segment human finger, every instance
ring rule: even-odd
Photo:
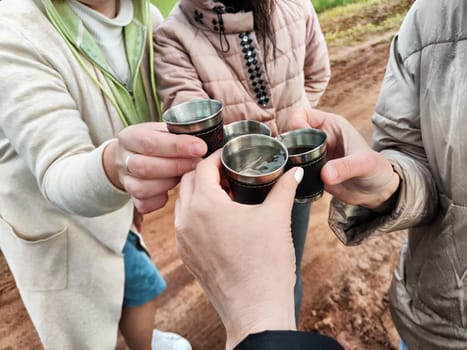
[[[181,179],[177,199],[177,205],[175,213],[175,226],[178,227],[177,223],[179,223],[182,216],[186,212],[187,208],[191,202],[191,200],[193,193],[194,182],[195,174],[193,170],[183,176]]]
[[[314,128],[321,129],[325,127],[326,120],[330,117],[330,113],[322,111],[318,109],[304,109],[301,111],[297,110],[293,111],[291,116],[292,120],[291,123],[297,128],[302,128],[309,127]]]
[[[144,127],[144,123],[127,128],[119,133],[118,138],[123,147],[132,152],[144,155],[177,158],[184,158],[201,157],[205,155],[207,151],[207,145],[203,140],[195,136],[179,134],[174,134],[161,130],[156,130],[153,128]]]
[[[324,184],[329,185],[334,185],[342,183],[350,179],[358,177],[373,177],[377,172],[382,160],[378,152],[370,151],[367,152],[361,152],[344,157],[330,160],[324,165],[321,171],[321,178]]]
[[[289,116],[289,129],[291,130],[303,128],[308,128],[311,126],[308,124],[307,117],[307,111],[304,109],[293,109]]]
[[[178,177],[194,169],[201,158],[171,158],[150,156],[134,153],[127,153],[124,163],[124,167],[127,173],[134,177],[142,179],[148,179]]]
[[[126,191],[134,198],[142,200],[153,197],[162,193],[166,193],[173,188],[179,183],[180,179],[179,177],[173,177],[157,179],[138,179],[134,177],[130,176],[125,176],[123,179],[123,183]]]
[[[287,207],[280,210],[287,212],[291,211],[294,200],[295,194],[298,184],[302,181],[304,170],[300,167],[295,167],[287,172],[279,178],[277,182],[271,190],[263,203],[267,205],[281,206],[285,206]]]
[[[221,189],[221,177],[220,173],[221,163],[220,158],[221,150],[218,150],[212,154],[208,157],[197,164],[195,175],[195,191],[199,191],[204,192],[208,191],[213,188],[217,189],[217,190]]]
[[[168,194],[167,192],[159,194],[153,197],[142,200],[136,199],[137,198],[132,198],[132,200],[136,209],[139,213],[144,214],[149,213],[153,211],[164,207],[166,204],[168,200]]]

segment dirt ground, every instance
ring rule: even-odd
[[[304,293],[299,328],[303,330],[315,330],[336,337],[347,350],[372,350],[397,349],[398,337],[392,325],[388,308],[387,292],[399,249],[405,233],[397,233],[372,239],[357,247],[345,247],[336,239],[327,226],[327,211],[330,198],[326,195],[313,205],[308,235],[302,266]],[[176,190],[174,190],[166,207],[145,217],[143,234],[150,249],[153,253],[153,259],[168,283],[168,288],[158,299],[158,309],[154,325],[160,329],[178,332],[190,340],[194,350],[210,350],[223,349],[225,338],[224,328],[199,286],[177,257],[173,235],[173,207]],[[388,41],[383,38],[377,38],[352,50],[331,51],[333,76],[330,85],[321,102],[320,108],[344,115],[370,140],[372,129],[370,119],[380,87],[385,68],[388,52]],[[15,349],[41,349],[40,343],[21,301],[10,272],[0,252],[0,350]],[[123,340],[119,337],[118,348],[124,348]]]

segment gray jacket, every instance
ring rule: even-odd
[[[384,216],[379,216],[361,207],[347,206],[333,198],[329,219],[330,227],[345,244],[358,244],[370,234],[408,229],[408,242],[403,246],[399,264],[396,269],[390,291],[391,311],[396,327],[410,350],[467,349],[467,288],[465,279],[467,274],[467,140],[463,136],[466,132],[467,108],[467,2],[462,0],[417,0],[413,5],[392,44],[387,70],[373,120],[375,128],[374,147],[388,158],[401,178],[398,203],[392,212]]]

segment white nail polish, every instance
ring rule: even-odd
[[[303,177],[304,172],[303,168],[299,167],[295,170],[294,177],[298,184],[299,183],[300,183]]]

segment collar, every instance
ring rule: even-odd
[[[66,0],[74,11],[83,22],[86,28],[93,36],[99,44],[107,46],[120,42],[122,39],[122,29],[126,26],[133,20],[133,4],[131,0],[121,0],[117,16],[114,18],[109,18],[96,11],[76,0]]]
[[[85,27],[81,19],[76,15],[67,2],[63,1],[52,2],[51,0],[41,0],[49,18],[57,29],[65,39],[101,69],[112,75],[112,70],[92,35]],[[134,9],[132,21],[125,27],[125,33],[124,38],[128,61],[130,68],[132,79],[136,78],[145,46],[147,31],[143,23],[147,23],[147,16],[149,16],[149,4],[144,0],[135,0],[133,3]]]
[[[252,32],[254,29],[253,13],[251,11],[247,12],[228,13],[225,6],[222,2],[211,0],[181,0],[179,5],[182,11],[190,22],[197,28],[204,31],[209,31],[218,33],[223,31],[226,34],[235,34],[243,32]]]

